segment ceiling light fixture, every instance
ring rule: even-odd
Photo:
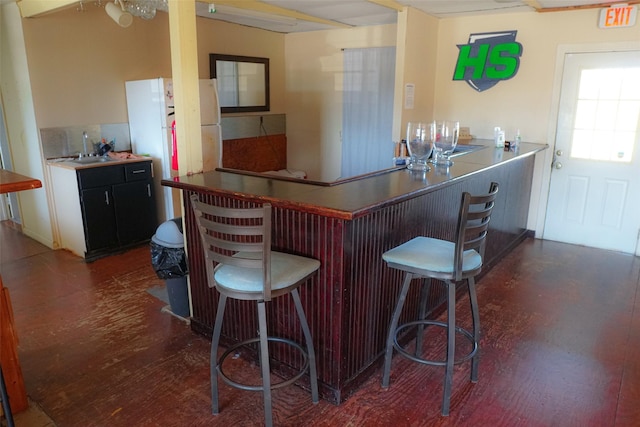
[[[209,12],[215,16],[216,15],[220,15],[220,19],[224,19],[225,14],[229,17],[244,18],[279,24],[290,26],[296,26],[298,22],[296,18],[266,13],[258,11],[222,5],[215,5],[211,2],[209,5]]]
[[[168,12],[168,0],[124,0],[124,6],[125,10],[133,15],[149,20],[154,18],[157,10]]]
[[[106,3],[105,9],[108,15],[119,25],[123,27],[128,27],[133,21],[134,16],[149,20],[154,18],[157,10],[168,12],[168,0],[113,0],[113,2]],[[97,0],[96,3],[99,7],[102,0]],[[82,9],[82,0],[80,3]]]
[[[126,11],[122,2],[122,0],[114,0],[114,2],[109,2],[105,5],[105,9],[108,15],[120,26],[125,28],[131,25],[133,21],[133,17],[132,14]]]

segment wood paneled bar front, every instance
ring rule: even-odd
[[[404,169],[390,171],[330,185],[266,176],[248,175],[217,170],[162,181],[163,185],[183,190],[186,234],[192,305],[192,330],[211,337],[218,298],[217,292],[207,286],[205,264],[198,232],[188,200],[194,192],[203,200],[212,201],[228,207],[256,206],[267,202],[273,205],[273,248],[277,250],[316,258],[321,261],[320,271],[299,289],[315,344],[321,395],[332,403],[341,403],[380,366],[389,322],[402,280],[401,272],[387,268],[381,257],[383,252],[421,234],[450,240],[454,235],[462,192],[485,193],[493,180],[501,185],[490,225],[484,262],[488,268],[527,236],[527,221],[535,154],[548,146],[540,144],[522,143],[516,152],[493,148],[492,141],[471,141],[486,147],[454,158],[454,164],[448,168],[435,167],[423,174]],[[240,301],[228,302],[222,334],[226,345],[256,336],[257,323],[254,305]],[[268,327],[271,333],[304,342],[292,301],[286,296],[271,302]],[[299,355],[293,350],[276,348],[273,352],[275,371],[287,375],[300,365]],[[428,301],[432,316],[437,315],[445,298],[445,292],[435,285]],[[417,294],[409,297],[405,313],[416,313]]]

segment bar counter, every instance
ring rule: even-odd
[[[5,169],[0,169],[0,194],[22,191],[32,189],[41,188],[42,184],[40,180],[22,175]]]
[[[487,192],[491,181],[497,181],[500,186],[490,225],[484,262],[487,269],[527,236],[526,228],[535,154],[548,146],[523,142],[515,152],[492,147],[492,141],[474,140],[470,143],[487,145],[482,149],[455,157],[450,168],[432,166],[430,171],[422,173],[401,169],[326,185],[265,175],[247,174],[217,170],[162,181],[163,185],[183,190],[183,194],[192,306],[192,330],[211,337],[218,297],[217,293],[208,287],[201,244],[192,211],[188,201],[191,194],[199,194],[203,200],[214,201],[228,207],[250,207],[269,202],[273,207],[273,249],[311,257],[321,260],[320,271],[301,287],[300,292],[315,343],[321,396],[330,402],[341,403],[374,373],[379,373],[388,325],[402,282],[401,272],[387,268],[381,257],[382,253],[421,234],[450,240],[454,236],[461,195],[465,190],[475,194]],[[222,333],[224,344],[229,344],[255,336],[257,328],[255,304],[239,301],[229,301]],[[269,309],[269,333],[304,342],[292,302],[288,296],[274,300]],[[277,348],[273,354],[275,371],[287,375],[301,363],[296,351]],[[440,312],[446,296],[443,288],[435,285],[430,295],[429,307],[433,317]],[[417,292],[409,296],[405,313],[416,313]]]

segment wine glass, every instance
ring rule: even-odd
[[[430,169],[427,163],[430,156],[433,150],[433,136],[430,124],[425,122],[409,122],[407,126],[407,145],[409,153],[411,157],[410,164],[406,167],[410,170],[427,171]]]
[[[436,135],[434,143],[434,155],[432,161],[434,165],[450,166],[454,163],[449,159],[454,150],[458,142],[459,128],[459,121],[446,121],[434,121],[431,125],[434,133]]]

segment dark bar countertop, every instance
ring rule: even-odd
[[[402,168],[379,172],[329,184],[249,172],[225,170],[219,170],[161,180],[163,185],[191,191],[213,190],[217,193],[238,196],[261,203],[268,202],[276,206],[302,210],[330,217],[350,220],[365,214],[375,208],[379,208],[430,192],[469,176],[515,159],[533,155],[547,148],[547,144],[523,143],[514,151],[493,147],[493,140],[471,140],[469,145],[484,145],[481,149],[452,157],[453,165],[449,167],[435,166],[431,165],[431,170],[425,173],[415,172]]]

